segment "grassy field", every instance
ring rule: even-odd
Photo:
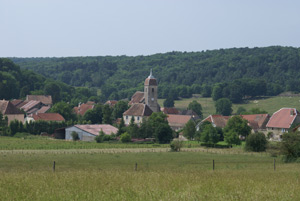
[[[237,112],[237,108],[241,106],[248,110],[252,109],[253,108],[259,108],[265,110],[270,114],[272,114],[276,111],[283,107],[290,107],[299,108],[300,110],[300,97],[283,97],[275,96],[277,97],[272,97],[259,99],[255,100],[251,100],[244,104],[233,104],[233,113]],[[194,100],[198,101],[202,106],[203,110],[203,117],[207,117],[208,115],[213,114],[217,111],[215,111],[214,101],[210,98],[196,98],[194,97],[192,98],[175,101],[175,107],[181,109],[186,109],[189,103]],[[157,102],[162,106],[164,101],[165,100],[161,99]]]
[[[236,154],[218,154],[198,152],[190,152],[140,153],[103,154],[66,154],[62,153],[52,154],[42,154],[38,152],[32,154],[0,153],[0,200],[7,200],[300,200],[300,188],[299,181],[300,171],[298,163],[290,164],[283,164],[278,158],[275,172],[273,168],[273,159],[265,154],[242,155]],[[56,160],[56,171],[52,171],[53,160]],[[212,160],[215,160],[215,171],[212,170]],[[135,172],[135,163],[139,164]]]

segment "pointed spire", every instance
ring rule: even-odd
[[[148,78],[153,79],[155,79],[153,75],[152,74],[152,68],[150,71],[150,76],[149,74]]]

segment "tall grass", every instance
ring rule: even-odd
[[[299,181],[300,171],[299,164],[284,164],[278,159],[276,172],[273,168],[273,158],[266,155],[240,155],[185,152],[168,152],[164,153],[134,153],[112,154],[35,154],[31,155],[17,154],[0,154],[0,200],[296,200],[300,200]],[[52,162],[56,160],[56,171],[52,173]],[[212,162],[214,158],[216,169],[212,171]],[[136,162],[138,166],[138,171],[133,170]]]

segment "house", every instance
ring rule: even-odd
[[[252,114],[250,115],[240,115],[242,118],[248,121],[248,125],[252,128],[252,132],[256,132],[261,131],[259,132],[266,131],[266,126],[270,118],[270,115],[266,114]]]
[[[36,121],[41,120],[46,121],[50,121],[61,122],[66,120],[58,113],[37,113],[35,114],[30,115],[25,118],[25,122]]]
[[[169,114],[167,118],[167,120],[169,124],[169,125],[173,130],[177,131],[183,128],[184,128],[185,124],[190,120],[192,120],[192,116],[190,115],[175,115]]]
[[[144,119],[152,114],[152,112],[158,112],[160,111],[160,107],[157,101],[158,99],[158,94],[157,96],[158,88],[157,81],[152,74],[152,69],[149,76],[145,79],[144,86],[144,92],[136,92],[132,97],[130,102],[129,103],[131,106],[128,110],[123,113],[123,117],[125,124],[125,125],[129,125],[131,118],[133,117],[136,123],[140,124],[143,120]]]
[[[125,125],[129,125],[132,118],[134,118],[134,120],[135,124],[139,125],[142,123],[143,119],[150,116],[153,112],[148,105],[140,103],[135,103],[137,104],[133,104],[128,110],[123,113],[123,117],[125,124]]]
[[[204,119],[200,122],[197,124],[196,128],[198,131],[200,126],[203,122],[207,121],[212,123],[213,127],[217,127],[224,128],[226,126],[228,119],[229,121],[230,116],[214,115],[209,115],[208,117]]]
[[[26,101],[40,101],[43,105],[52,106],[53,102],[52,101],[52,96],[50,95],[27,95],[26,97]]]
[[[178,113],[181,115],[188,115],[192,116],[193,119],[196,120],[200,119],[199,115],[195,112],[192,110],[183,110]]]
[[[169,107],[171,108],[166,107],[165,108],[161,108],[161,111],[165,114],[179,114],[179,111],[174,107]]]
[[[281,109],[275,112],[271,117],[269,121],[266,126],[268,132],[272,132],[273,134],[272,138],[275,140],[280,140],[283,134],[289,132],[287,131],[291,128],[292,124],[296,124],[300,123],[300,115],[296,108],[281,108]]]
[[[22,110],[28,115],[35,113],[43,107],[43,104],[39,101],[33,100],[28,101],[25,105],[24,105],[21,107],[19,108]]]
[[[79,107],[74,107],[73,109],[76,114],[79,115],[84,116],[84,115],[87,111],[92,109],[94,108],[94,104],[96,103],[93,102],[88,102],[83,104],[79,103],[78,106]]]
[[[96,136],[98,136],[100,131],[102,130],[106,135],[116,134],[118,131],[118,129],[113,126],[106,124],[96,124],[94,125],[76,125],[66,128],[65,131],[66,132],[65,137],[66,140],[72,140],[72,132],[76,132],[78,135],[80,140],[85,141],[92,141],[94,140]]]
[[[12,121],[17,120],[23,122],[24,122],[24,113],[16,107],[9,101],[4,100],[0,100],[0,111],[2,115],[8,119],[8,124]]]
[[[113,107],[119,102],[115,100],[109,100],[105,102],[105,105],[110,105],[108,106]]]

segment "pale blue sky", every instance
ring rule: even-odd
[[[36,57],[89,56],[120,55],[145,55],[175,51],[197,51],[237,47],[261,47],[275,45],[300,47],[300,0],[294,0],[167,0],[34,0],[0,0],[0,57]]]

